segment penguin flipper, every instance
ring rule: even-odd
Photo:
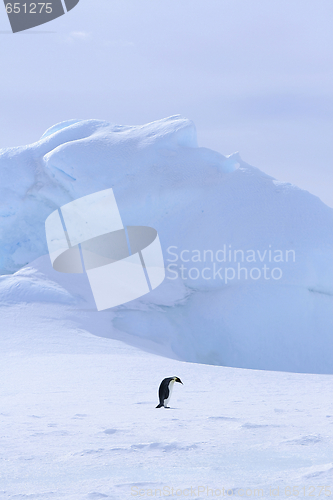
[[[160,404],[157,405],[156,408],[160,408],[164,406],[161,402]]]

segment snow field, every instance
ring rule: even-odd
[[[188,363],[161,357],[113,340],[96,337],[78,327],[69,306],[37,303],[1,307],[1,348],[0,377],[1,381],[1,499],[24,498],[67,499],[106,498],[119,499],[136,497],[137,487],[146,497],[151,489],[166,488],[183,489],[200,487],[232,489],[235,497],[239,488],[262,488],[264,497],[268,499],[270,488],[285,488],[291,485],[308,488],[330,483],[332,470],[332,387],[331,376],[248,370]],[[169,409],[156,409],[158,386],[163,377],[177,375],[183,380],[184,386],[175,387]]]

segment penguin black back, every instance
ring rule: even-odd
[[[157,408],[166,407],[164,408],[169,408],[167,405],[170,399],[174,383],[175,382],[177,382],[183,384],[181,380],[177,377],[169,377],[164,379],[163,379],[159,387],[159,404],[155,407]]]

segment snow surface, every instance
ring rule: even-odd
[[[159,497],[158,489],[173,493],[181,489],[183,498],[192,486],[193,498],[207,499],[206,491],[198,495],[198,486],[229,492],[229,496],[240,497],[247,489],[247,496],[269,498],[271,489],[279,488],[279,497],[286,498],[285,487],[296,486],[308,494],[332,483],[332,379],[330,375],[299,374],[239,369],[183,362],[148,353],[119,341],[97,337],[89,333],[89,320],[87,329],[82,329],[72,305],[36,302],[0,306],[1,321],[0,352],[1,405],[0,464],[1,469],[0,500],[15,499],[119,499]],[[156,409],[158,385],[164,377],[178,375],[185,385],[175,387],[170,403],[171,409]],[[104,314],[92,312],[96,328],[106,331]],[[50,295],[58,293],[47,288]]]
[[[46,218],[53,210],[74,199],[109,187],[113,189],[124,225],[148,225],[158,230],[168,272],[164,283],[149,295],[104,313],[108,327],[98,332],[92,324],[93,333],[126,340],[131,345],[143,344],[148,351],[187,361],[247,368],[333,374],[332,352],[333,348],[333,210],[309,193],[289,184],[281,183],[242,161],[237,153],[227,156],[198,146],[194,123],[184,118],[176,116],[141,126],[119,126],[96,120],[73,120],[52,126],[39,141],[29,146],[2,150],[0,154],[1,185],[0,190],[0,268],[3,275],[0,281],[1,301],[11,303],[39,300],[64,303],[75,300],[76,293],[82,296],[77,312],[85,328],[85,308],[95,309],[84,277],[55,273],[50,266],[47,254],[44,223]],[[234,262],[219,262],[223,250],[227,251],[254,252],[255,262]],[[260,279],[246,279],[245,271],[237,272],[237,265],[261,274]],[[40,257],[31,267],[20,268]],[[263,264],[269,269],[264,277]]]

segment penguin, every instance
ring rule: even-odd
[[[160,407],[171,408],[167,406],[167,405],[170,400],[173,387],[174,383],[177,382],[183,384],[181,380],[178,377],[174,376],[176,377],[171,377],[163,379],[159,387],[159,399],[160,403],[155,407],[158,408],[162,408]]]

